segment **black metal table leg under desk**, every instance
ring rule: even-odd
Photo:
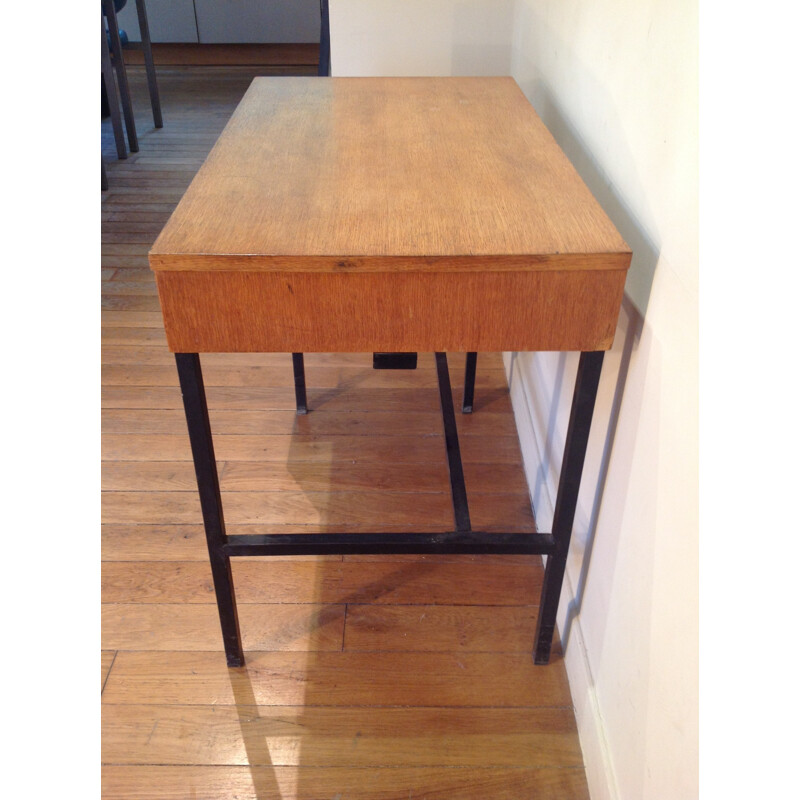
[[[457,428],[446,354],[438,351],[435,355],[446,448],[456,531],[463,532],[471,532],[471,526],[463,467],[457,433]]]
[[[466,355],[464,389],[462,403],[462,413],[472,413],[474,402],[474,393],[477,358],[477,352],[468,352]]]
[[[360,533],[245,535],[226,536],[211,430],[199,358],[197,353],[175,353],[189,432],[225,650],[228,666],[242,666],[244,661],[230,561],[233,556],[424,553],[439,554],[548,554],[536,636],[535,663],[548,664],[560,592],[604,352],[581,353],[554,516],[554,533],[515,533],[472,531],[459,449],[446,354],[436,353],[436,361],[456,530],[446,533]]]
[[[215,590],[228,667],[242,666],[244,661],[229,554],[223,549],[227,543],[216,463],[199,356],[195,353],[175,353],[176,360],[197,480]]]
[[[548,555],[540,604],[535,641],[535,664],[547,664],[549,660],[557,613],[575,515],[582,474],[604,355],[603,351],[581,353],[576,379],[559,481],[553,524],[554,553]]]
[[[303,353],[292,353],[294,379],[297,415],[303,415],[308,412],[305,377],[304,362],[304,358]]]

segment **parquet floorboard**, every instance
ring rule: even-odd
[[[233,568],[247,665],[234,671],[226,668],[173,355],[168,352],[146,253],[254,75],[267,71],[256,67],[160,67],[164,129],[153,129],[143,69],[129,67],[141,151],[118,161],[108,120],[102,122],[102,150],[110,187],[102,196],[102,601],[103,800],[153,800],[157,798],[398,800],[412,797],[586,800],[588,794],[565,671],[558,649],[548,667],[535,667],[530,656],[543,571],[538,557],[317,556],[235,560]],[[448,530],[453,523],[433,357],[424,353],[414,372],[375,372],[369,354],[307,354],[309,416],[295,416],[291,360],[287,354],[236,354],[202,358],[229,533]],[[457,417],[473,524],[491,530],[535,530],[500,353],[479,355],[475,414]],[[463,355],[451,354],[450,367],[456,395],[463,378]]]
[[[445,798],[449,800],[518,800],[524,798],[565,798],[588,797],[583,768],[450,768],[434,767],[381,769],[367,768],[308,767],[170,766],[108,766],[103,773],[103,797],[121,800],[185,800],[190,797],[208,800],[263,800],[267,798],[291,798],[295,800],[315,800],[319,798],[339,798],[343,800],[402,800],[406,798]]]

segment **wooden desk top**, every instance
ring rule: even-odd
[[[251,350],[604,349],[610,346],[631,252],[511,78],[256,78],[150,252],[150,265],[156,272],[170,347],[175,350]],[[321,337],[310,330],[318,324],[340,324],[341,314],[365,313],[353,303],[354,291],[364,306],[379,304],[381,318],[356,335],[353,329]],[[460,303],[462,314],[485,316],[487,302],[516,320],[516,333],[487,319],[454,330],[450,313],[439,323],[445,301]],[[576,314],[592,323],[579,337],[543,335],[542,319],[562,330]],[[523,301],[530,310],[508,311]],[[323,308],[317,293],[333,299]],[[279,316],[270,323],[256,317]],[[554,293],[542,296],[546,284]]]

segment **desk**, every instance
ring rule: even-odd
[[[603,354],[612,344],[631,252],[511,78],[256,78],[150,252],[169,346],[176,355],[228,665],[244,664],[230,564],[231,557],[257,555],[388,553],[491,553],[548,555],[535,643],[535,663],[548,662]],[[205,352],[364,352],[435,351],[455,522],[450,533],[226,535],[199,354]],[[581,352],[551,533],[523,534],[471,530],[445,351],[568,350]]]

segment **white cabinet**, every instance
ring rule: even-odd
[[[310,43],[319,41],[320,27],[320,0],[194,0],[199,38],[200,43]]]
[[[310,43],[319,42],[320,26],[320,0],[146,0],[152,42],[177,43]],[[132,41],[139,41],[140,37],[135,0],[129,0],[118,16],[120,26]]]
[[[152,42],[177,43],[198,43],[198,37],[193,0],[146,0],[147,17]],[[118,14],[119,27],[126,32],[130,41],[141,41],[135,0],[128,0],[125,6]]]

